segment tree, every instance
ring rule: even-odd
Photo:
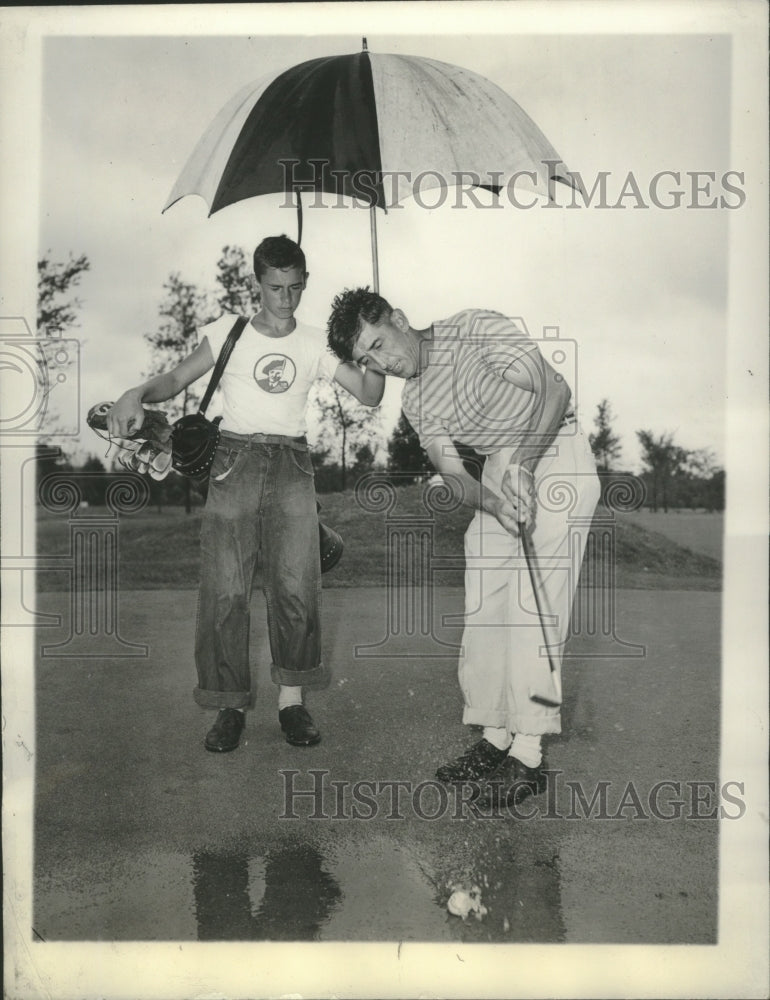
[[[589,441],[600,472],[611,472],[612,463],[618,459],[621,452],[620,437],[613,432],[611,425],[613,418],[609,401],[605,398],[598,405],[594,422],[597,429],[595,433],[589,433]]]
[[[716,510],[720,511],[724,510],[725,504],[725,471],[717,468],[704,484],[702,499],[702,504],[710,513]]]
[[[65,298],[73,288],[78,285],[84,273],[90,269],[90,262],[84,253],[76,258],[70,253],[68,260],[63,262],[55,262],[47,255],[38,261],[37,331],[39,336],[51,332],[60,332],[77,324],[78,312],[82,305],[80,298]]]
[[[716,472],[720,471],[713,450],[708,448],[701,448],[687,452],[686,461],[686,471],[693,476],[704,479],[710,479]]]
[[[703,508],[711,512],[724,509],[724,498],[725,476],[724,471],[717,464],[716,457],[711,449],[704,448],[688,451],[676,480],[676,497],[680,504],[694,509]]]
[[[375,454],[374,450],[369,442],[365,441],[356,448],[354,454],[354,462],[352,470],[355,476],[359,476],[372,470],[375,465]]]
[[[51,474],[72,471],[73,467],[67,457],[63,455],[61,448],[49,444],[39,438],[35,445],[35,484],[36,498],[40,500],[39,493],[42,482]]]
[[[672,432],[667,432],[655,437],[649,429],[635,432],[643,450],[642,461],[646,467],[644,471],[650,487],[650,495],[653,511],[657,511],[659,498],[666,513],[671,499],[671,489],[674,478],[681,473],[687,462],[689,453],[674,443]]]
[[[208,312],[206,298],[194,285],[183,281],[178,273],[173,273],[163,287],[166,292],[166,297],[159,310],[163,322],[155,332],[145,334],[145,338],[151,349],[151,376],[164,373],[177,365],[197,347],[197,332],[199,327],[208,321]],[[175,419],[191,411],[199,400],[199,392],[192,386],[187,386],[181,396],[165,404],[167,411],[173,414]]]
[[[82,492],[84,500],[91,506],[103,506],[105,502],[106,491],[109,484],[109,474],[102,461],[97,456],[89,455],[77,471],[87,474],[82,478]]]
[[[240,315],[249,316],[258,310],[260,302],[259,290],[251,267],[242,248],[227,245],[223,248],[221,257],[217,262],[217,274],[216,278],[219,288],[216,297],[217,304],[222,311]]]
[[[58,409],[63,404],[58,393],[48,394],[57,386],[52,373],[62,376],[64,367],[69,377],[69,370],[76,362],[76,356],[71,354],[64,348],[60,338],[63,332],[77,324],[78,316],[82,303],[78,297],[68,297],[73,289],[79,284],[83,274],[90,269],[90,263],[85,253],[76,258],[70,253],[68,260],[61,262],[53,262],[49,250],[47,255],[38,260],[37,328],[39,359],[37,377],[40,390],[45,398],[45,409],[40,417],[40,440],[44,442],[62,432],[62,422],[66,423],[66,417]]]
[[[151,365],[150,376],[164,373],[177,365],[192,352],[197,345],[197,329],[209,319],[206,296],[190,283],[183,281],[179,273],[172,273],[164,286],[166,297],[160,308],[160,315],[163,321],[156,332],[145,334],[145,338],[151,349]],[[164,405],[169,421],[173,421],[195,409],[200,401],[200,390],[191,384],[178,396]],[[185,509],[188,514],[192,511],[191,482],[185,477]]]
[[[421,446],[418,436],[402,412],[391,436],[388,442],[388,471],[406,473],[416,478],[433,472],[433,468],[425,451]]]
[[[329,448],[315,446],[312,451],[312,458],[315,476],[315,488],[317,493],[338,492],[341,477],[341,468],[338,462],[332,460]]]
[[[319,443],[322,449],[339,455],[341,490],[345,491],[347,483],[348,459],[353,449],[358,453],[363,445],[373,443],[378,430],[380,418],[379,409],[362,404],[335,381],[322,381],[312,388],[309,401],[309,409],[318,411],[318,424],[320,428]]]

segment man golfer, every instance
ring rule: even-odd
[[[279,721],[287,742],[301,747],[317,743],[321,736],[303,702],[303,688],[321,682],[320,561],[314,474],[306,438],[306,407],[309,389],[319,375],[333,378],[365,404],[378,405],[384,390],[384,376],[349,363],[340,364],[327,349],[323,333],[294,319],[308,278],[303,250],[285,235],[264,239],[254,252],[254,269],[262,304],[239,338],[222,376],[223,412],[221,439],[210,472],[208,495],[201,530],[201,570],[195,648],[198,682],[193,695],[199,706],[220,710],[204,742],[207,751],[224,752],[236,749],[245,723],[244,711],[252,702],[249,656],[250,601],[253,575],[260,549],[272,664],[272,678],[279,686]],[[143,404],[167,401],[212,368],[237,317],[226,314],[199,330],[199,346],[175,368],[127,391],[113,406],[106,420],[112,436],[125,437],[144,420]],[[275,354],[284,359],[277,367],[273,363]],[[276,371],[279,379],[262,377]]]
[[[575,422],[569,387],[545,360],[537,346],[514,322],[493,311],[469,309],[421,330],[413,328],[404,312],[365,288],[337,295],[328,324],[329,346],[340,359],[355,362],[364,370],[405,379],[401,405],[430,459],[456,497],[477,511],[466,532],[465,626],[458,674],[465,704],[462,722],[483,727],[483,737],[465,753],[437,769],[437,777],[444,782],[479,782],[478,804],[515,806],[524,796],[544,791],[546,782],[542,767],[541,736],[560,732],[560,644],[565,640],[588,526],[600,493],[591,447]],[[548,622],[556,677],[543,656],[544,634],[522,548],[522,532],[528,532],[539,561],[543,592],[537,595],[556,623]],[[468,473],[458,452],[458,443],[486,457],[480,482]],[[547,502],[549,491],[569,491],[572,504]]]

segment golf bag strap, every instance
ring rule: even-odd
[[[248,322],[248,318],[239,317],[233,326],[221,350],[216,362],[205,393],[199,407],[199,413],[204,414],[224,371],[236,343]]]

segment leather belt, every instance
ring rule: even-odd
[[[221,432],[222,439],[229,439],[235,442],[247,445],[255,444],[274,445],[281,445],[306,450],[308,446],[307,438],[303,435],[294,437],[274,434],[264,434],[260,433],[246,434],[241,434],[231,431],[225,430]]]

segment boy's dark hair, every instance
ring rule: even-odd
[[[350,290],[346,289],[336,296],[332,304],[332,311],[327,324],[328,346],[333,353],[343,361],[352,361],[352,348],[359,337],[363,321],[373,325],[384,318],[388,318],[393,311],[386,299],[366,287]]]
[[[285,235],[264,238],[255,250],[253,257],[253,268],[256,279],[260,280],[268,268],[282,269],[299,268],[304,275],[306,271],[306,261],[305,256],[299,245]]]

